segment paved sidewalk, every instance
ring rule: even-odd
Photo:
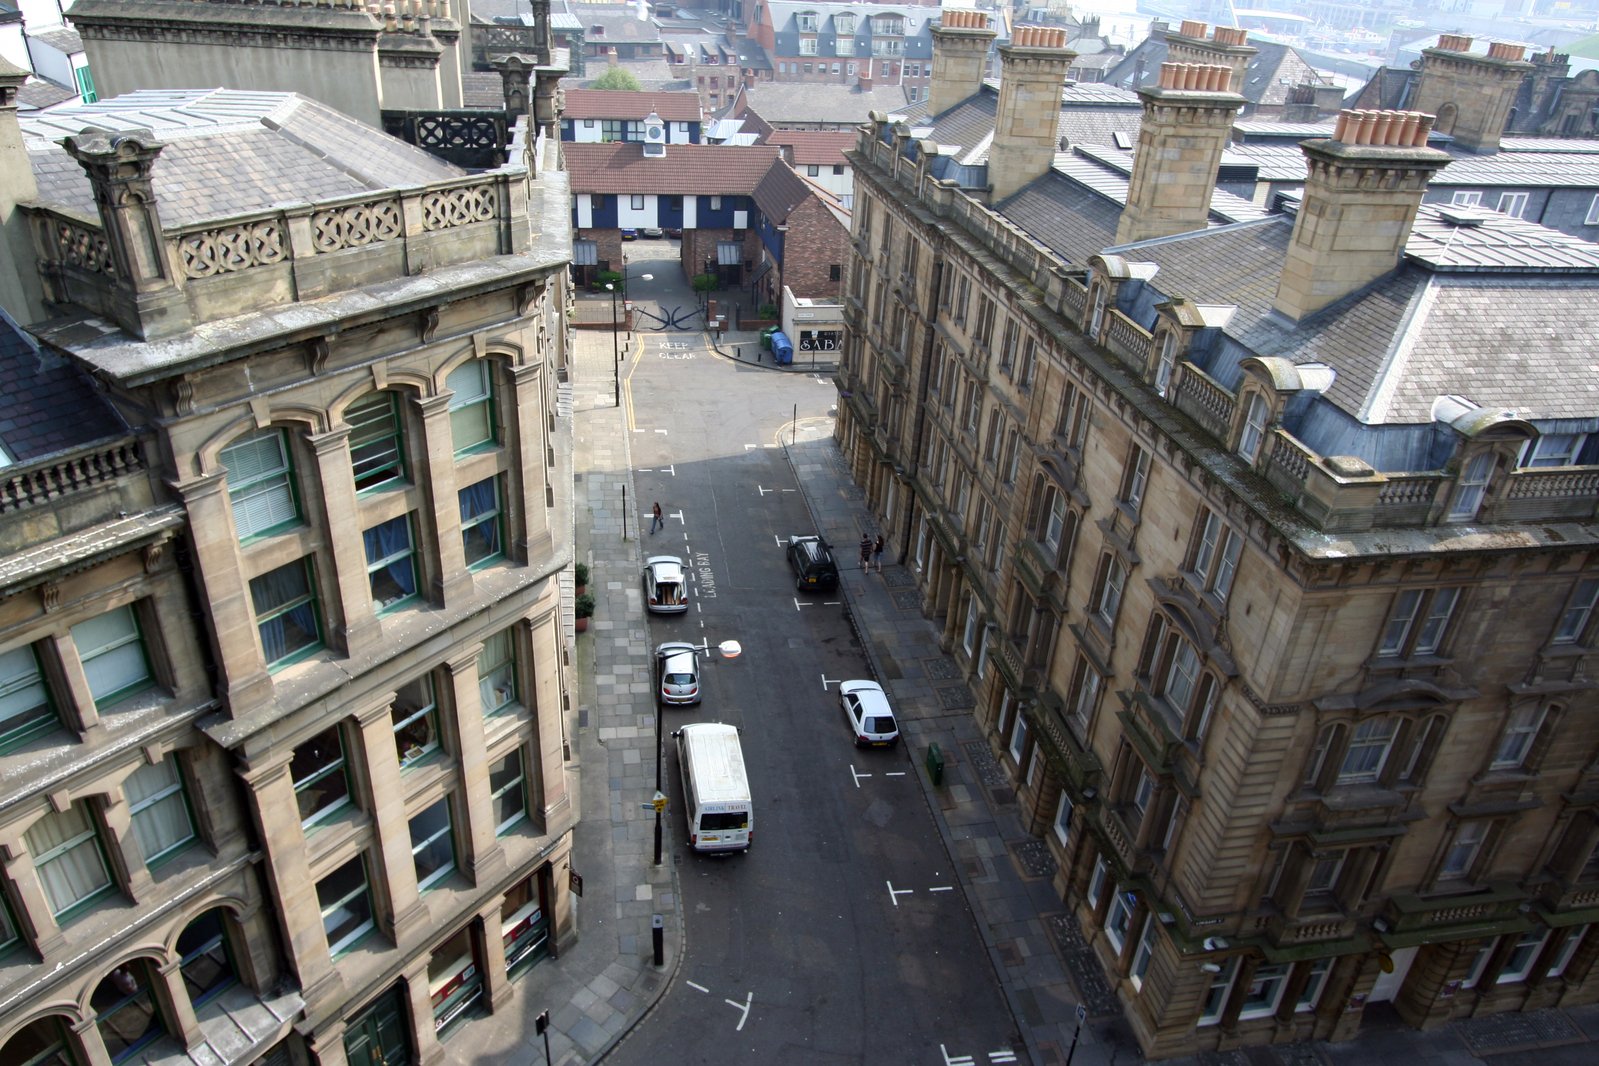
[[[595,1063],[645,1015],[668,986],[681,959],[682,908],[667,824],[667,862],[653,866],[654,815],[639,805],[654,792],[654,706],[650,683],[648,634],[636,577],[642,561],[625,410],[613,407],[612,338],[608,331],[578,331],[572,374],[577,559],[588,563],[597,606],[589,630],[575,639],[573,666],[579,683],[573,758],[580,760],[582,817],[575,834],[574,869],[584,878],[576,944],[518,984],[514,1000],[471,1047],[445,1043],[450,1063],[536,1066],[544,1053],[532,1017],[548,1008],[553,1064]],[[923,617],[913,575],[897,559],[897,537],[891,536],[882,574],[845,569],[843,586],[850,616],[878,678],[892,694],[918,774],[1018,1027],[1017,1042],[1036,1066],[1066,1063],[1079,1001],[1090,1011],[1072,1066],[1097,1066],[1143,1061],[1081,936],[1051,887],[1055,864],[1043,842],[1023,831],[1010,781],[991,755],[972,717],[972,698],[932,621]],[[1508,1066],[1561,1066],[1596,1061],[1590,1041],[1599,1035],[1599,1007],[1475,1019],[1426,1034],[1408,1030],[1368,1033],[1350,1044],[1258,1048],[1172,1061],[1179,1066],[1333,1065],[1456,1066],[1486,1062]],[[831,438],[802,436],[786,451],[819,530],[833,543],[848,545],[878,531]],[[754,361],[757,333],[729,333],[714,347],[724,356]],[[939,743],[946,760],[942,787],[931,786],[923,759],[931,743]],[[651,920],[659,913],[664,925],[664,965],[653,965]]]

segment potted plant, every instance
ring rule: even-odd
[[[595,601],[593,596],[585,592],[574,599],[575,628],[576,632],[585,632],[588,627],[588,620],[593,615],[595,608]]]
[[[589,567],[585,563],[579,562],[574,565],[574,575],[575,593],[580,596],[585,593],[590,575]]]

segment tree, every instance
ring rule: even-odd
[[[612,67],[593,82],[590,87],[594,89],[609,90],[631,91],[635,92],[640,91],[640,85],[636,77],[629,71],[620,67]]]

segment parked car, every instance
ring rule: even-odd
[[[679,557],[662,555],[648,558],[643,571],[642,580],[647,610],[652,613],[682,613],[688,610],[687,595],[683,562]]]
[[[796,579],[796,589],[800,591],[814,591],[825,592],[835,590],[839,583],[839,573],[829,545],[817,535],[793,535],[788,540],[787,557]]]
[[[668,238],[677,239],[681,239],[683,235],[683,232],[681,228],[665,228],[664,235]]]
[[[659,645],[655,652],[655,664],[658,699],[664,704],[675,705],[696,704],[700,702],[700,667],[697,646],[684,642],[667,642]]]
[[[900,739],[897,724],[885,693],[877,683],[865,680],[842,681],[839,686],[841,704],[853,730],[856,747],[892,747]]]
[[[642,236],[648,238],[659,238],[663,237],[663,230],[658,227],[642,227],[639,232]]]
[[[623,241],[634,241],[638,239],[639,234],[637,229],[631,228],[624,228],[620,230],[620,239]]]

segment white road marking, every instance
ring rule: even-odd
[[[744,447],[746,451],[759,448],[761,446],[757,444],[745,444]]]
[[[671,464],[665,467],[659,468],[659,472],[667,473],[675,477],[675,464]]]
[[[969,1055],[951,1056],[944,1045],[940,1043],[940,1050],[946,1066],[974,1066],[974,1057]]]
[[[842,605],[842,601],[823,601],[823,605]]]
[[[886,772],[884,776],[894,777],[907,776],[906,772],[901,771],[897,772]]]
[[[736,1031],[741,1031],[748,1017],[749,1010],[753,997],[753,993],[747,993],[746,1001],[742,1004],[732,1000],[724,1000],[725,1003],[741,1010],[741,1019],[736,1027]]]
[[[870,778],[873,774],[863,774],[858,772],[852,764],[850,769],[856,788],[860,789],[860,781],[864,778]]]
[[[1006,1049],[988,1052],[989,1061],[995,1063],[1009,1063],[1017,1061],[1017,1057],[1014,1051]]]
[[[814,606],[814,603],[807,601],[802,601],[796,597],[794,601],[797,610],[798,610],[806,606]]]
[[[930,892],[944,892],[953,891],[953,886],[937,886],[929,889]]]
[[[768,489],[758,484],[757,489],[759,495],[763,496],[769,492],[775,492],[775,489]],[[780,536],[778,539],[779,544],[782,544]]]
[[[790,488],[786,488],[781,490],[781,491],[785,493],[789,493],[796,492],[798,489]]]
[[[702,993],[709,993],[709,989],[694,982],[690,981],[684,982],[690,987]]]
[[[824,673],[821,677],[825,693],[830,685],[841,683],[841,679],[828,679]]]
[[[886,882],[891,897],[891,901],[896,908],[898,906],[897,895],[902,894],[913,894],[914,890],[905,889],[901,890],[895,890],[892,885],[891,881]]]
[[[664,429],[656,429],[652,431],[661,435],[668,435],[668,430]]]

